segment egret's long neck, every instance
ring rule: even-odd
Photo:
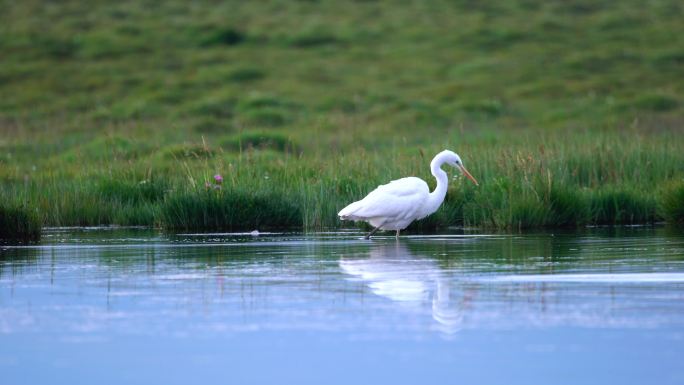
[[[446,195],[448,184],[448,178],[446,172],[441,169],[441,167],[444,162],[443,158],[439,155],[432,160],[430,165],[432,174],[435,178],[437,183],[435,190],[431,192],[428,200],[424,208],[425,211],[428,215],[435,212],[442,203]]]

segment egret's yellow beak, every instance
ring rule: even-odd
[[[477,181],[467,170],[464,166],[460,165],[459,166],[459,167],[462,173],[469,179],[477,186],[479,185]]]

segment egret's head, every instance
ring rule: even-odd
[[[477,181],[468,171],[464,166],[461,159],[459,155],[449,150],[445,150],[440,154],[446,163],[450,165],[459,169],[462,173],[465,176],[469,179],[476,185],[478,185]]]
[[[446,163],[454,167],[459,167],[462,163],[461,159],[458,154],[457,154],[452,151],[448,150],[444,150],[440,155],[443,157],[444,163]]]

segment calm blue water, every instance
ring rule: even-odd
[[[147,230],[57,229],[50,231],[40,245],[24,247],[0,246],[0,384],[348,384],[453,384],[683,384],[684,375],[684,235],[662,229],[607,229],[581,233],[526,235],[459,235],[380,237],[367,242],[354,233],[302,234],[249,234],[167,235]]]

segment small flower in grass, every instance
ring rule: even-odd
[[[212,184],[211,183],[207,181],[206,183],[205,181],[205,189],[207,189],[207,190],[211,188],[212,188]]]
[[[214,177],[214,179],[215,183],[219,185],[222,184],[223,180],[223,178],[220,174],[216,174]]]

